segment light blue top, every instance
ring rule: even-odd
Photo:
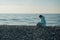
[[[40,23],[43,25],[41,26],[46,26],[46,22],[45,17],[42,17]]]

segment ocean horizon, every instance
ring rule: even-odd
[[[59,19],[60,15],[60,14],[0,14],[0,25],[36,25],[39,21],[40,23],[39,15],[43,15],[45,17],[46,21],[46,26],[60,26],[60,17]]]

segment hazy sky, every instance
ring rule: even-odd
[[[0,13],[60,13],[60,0],[0,0]]]

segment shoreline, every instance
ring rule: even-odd
[[[19,27],[17,26],[23,27],[21,26],[28,27],[37,27],[37,25],[0,25],[1,26],[13,26],[17,27],[15,26]],[[60,26],[44,26],[47,27],[60,27]]]
[[[33,28],[33,29],[37,27],[36,25],[0,25],[0,27],[18,27],[16,28],[21,27],[32,28]],[[45,28],[56,28],[60,29],[60,26],[45,26]]]

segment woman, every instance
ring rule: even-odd
[[[39,27],[45,27],[46,25],[46,21],[44,16],[40,15],[39,14],[40,22],[36,25]]]

